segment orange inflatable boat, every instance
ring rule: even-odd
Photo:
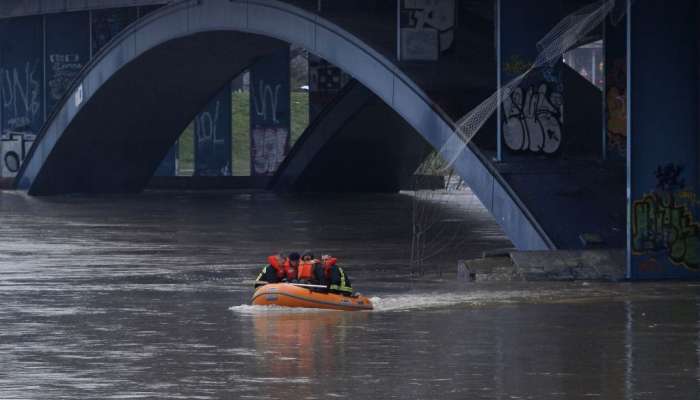
[[[285,283],[275,283],[258,287],[253,295],[251,302],[254,305],[274,305],[288,307],[298,307],[343,310],[348,311],[373,310],[372,302],[366,297],[361,295],[346,296],[334,293],[330,293],[324,290],[320,290],[314,285],[301,285]]]

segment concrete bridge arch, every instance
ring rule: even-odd
[[[231,1],[227,0],[201,0],[174,3],[150,14],[127,29],[108,46],[88,65],[55,112],[49,118],[16,179],[16,187],[35,195],[77,192],[140,191],[182,129],[218,89],[260,57],[281,46],[294,43],[342,68],[365,86],[402,117],[435,148],[440,149],[452,135],[453,123],[427,95],[391,61],[344,29],[318,16],[291,5],[272,0]],[[516,195],[475,146],[469,145],[457,158],[455,168],[504,229],[513,242],[521,249],[547,249],[555,246]]]

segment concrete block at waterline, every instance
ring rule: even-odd
[[[581,280],[595,280],[616,281],[624,279],[625,267],[623,250],[609,250],[560,251],[515,251],[510,253],[516,273],[528,281],[558,281]]]
[[[470,282],[473,281],[479,282],[486,281],[508,281],[519,280],[519,278],[515,273],[512,261],[509,257],[490,257],[478,259],[460,261],[458,264],[458,277],[460,281]]]

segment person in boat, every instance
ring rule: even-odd
[[[314,270],[319,261],[315,259],[313,253],[306,251],[302,254],[300,264],[298,270],[298,279],[300,283],[321,284],[315,277]]]
[[[327,286],[329,291],[346,295],[352,295],[353,291],[349,277],[342,267],[337,265],[337,259],[328,255],[324,255],[314,272],[315,277],[321,282],[320,284]]]
[[[255,288],[270,283],[277,283],[285,281],[288,277],[284,268],[284,261],[280,255],[272,255],[267,257],[268,265],[264,267],[258,276],[255,283]]]
[[[291,252],[284,263],[284,269],[287,282],[298,282],[298,270],[301,258],[300,254],[296,252]]]

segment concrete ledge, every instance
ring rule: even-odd
[[[463,260],[458,263],[458,276],[461,281],[570,281],[579,280],[602,281],[620,281],[625,279],[625,254],[623,249],[601,249],[593,250],[523,251],[510,251],[508,255],[499,254],[495,256],[472,260]]]
[[[518,274],[526,280],[592,280],[619,281],[625,278],[625,255],[623,249],[601,249],[599,250],[570,250],[548,251],[519,251],[511,252],[510,257]]]
[[[517,274],[513,264],[509,257],[498,256],[496,257],[487,257],[479,259],[460,261],[458,265],[458,275],[460,280],[465,281],[476,281],[480,282],[487,281],[519,281],[523,279]]]

